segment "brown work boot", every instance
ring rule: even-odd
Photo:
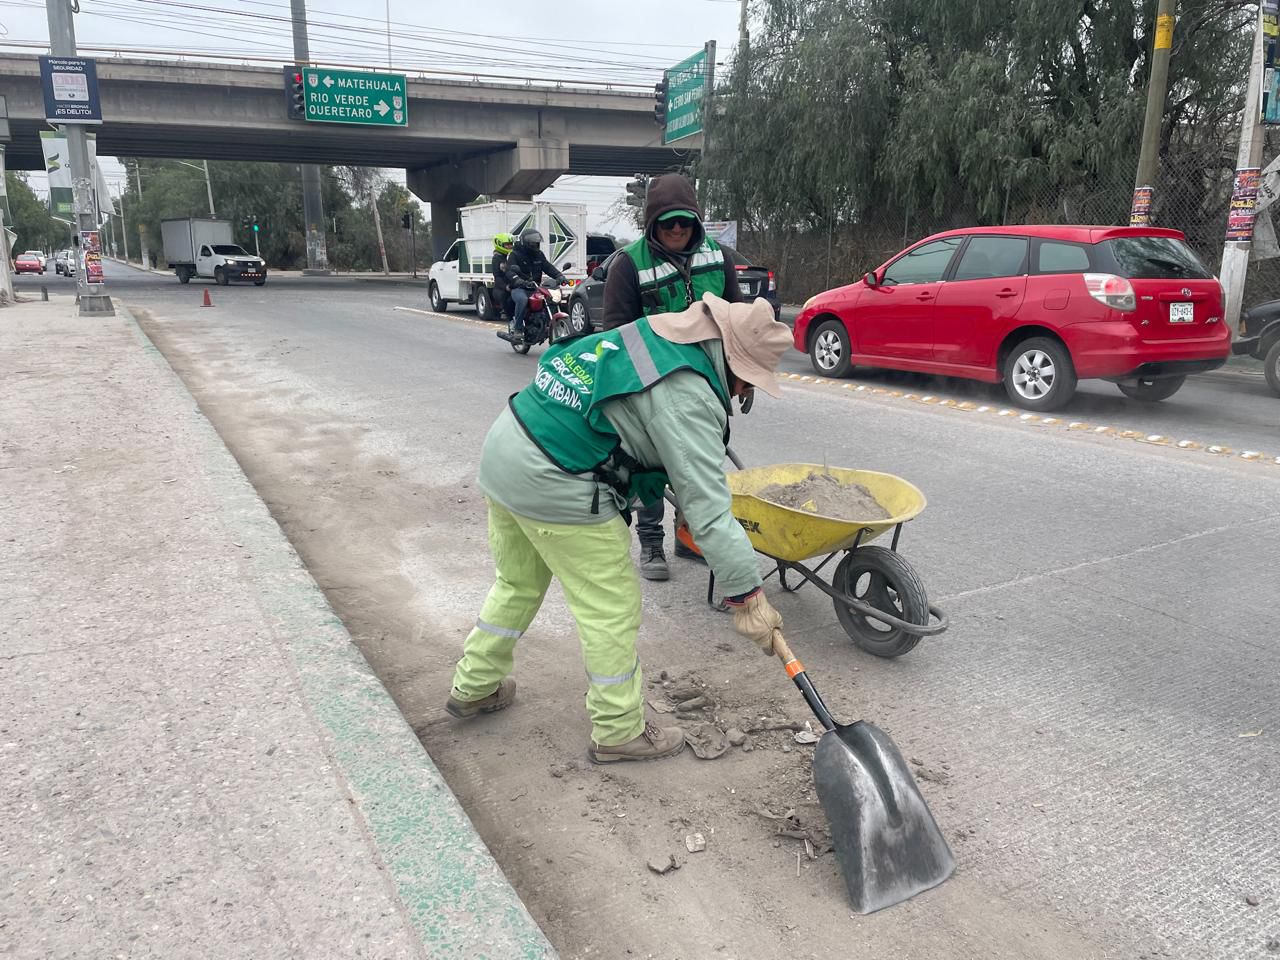
[[[659,727],[655,724],[647,721],[641,735],[619,745],[603,746],[592,741],[589,751],[589,757],[592,762],[601,764],[622,761],[634,761],[653,760],[673,756],[681,752],[685,745],[685,735],[680,727]]]
[[[507,677],[500,681],[498,688],[485,698],[473,701],[462,701],[451,694],[445,706],[446,712],[459,719],[470,719],[482,713],[493,713],[506,708],[513,702],[516,690],[516,684],[513,678]]]

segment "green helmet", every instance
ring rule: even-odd
[[[512,250],[516,239],[510,233],[499,233],[493,238],[493,243],[495,251],[504,255],[509,254]]]

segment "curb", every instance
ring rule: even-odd
[[[796,383],[805,383],[883,399],[896,399],[963,412],[992,415],[1025,425],[1087,433],[1192,452],[1203,452],[1213,456],[1280,466],[1280,456],[1251,450],[1237,451],[1224,444],[1213,444],[1191,439],[1176,440],[1170,437],[1052,416],[1045,417],[1009,407],[943,398],[928,394],[919,394],[883,387],[873,387],[846,381],[837,382],[823,377],[780,372],[777,378]]]
[[[247,551],[263,611],[280,627],[281,652],[320,731],[343,789],[365,827],[370,842],[428,956],[445,960],[491,957],[555,960],[558,956],[499,867],[445,781],[241,469],[176,372],[143,331],[126,304],[116,302],[117,312],[130,326],[140,345],[189,404],[182,413],[205,439],[201,463],[221,506],[221,521]]]

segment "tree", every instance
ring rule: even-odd
[[[29,185],[26,173],[9,171],[5,173],[8,205],[4,223],[17,235],[15,253],[28,249],[38,249],[49,251],[71,246],[71,225],[51,217],[47,204],[38,197]]]

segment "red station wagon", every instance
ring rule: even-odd
[[[1003,383],[1014,403],[1032,410],[1055,410],[1070,401],[1080,377],[1113,380],[1129,398],[1158,402],[1174,395],[1189,374],[1223,366],[1230,352],[1231,332],[1222,320],[1223,288],[1186,244],[1182,232],[1153,228],[1066,226],[1006,226],[963,229],[936,234],[907,249],[858,282],[817,295],[808,301],[793,327],[795,348],[809,354],[814,369],[823,376],[847,377],[854,364]]]

